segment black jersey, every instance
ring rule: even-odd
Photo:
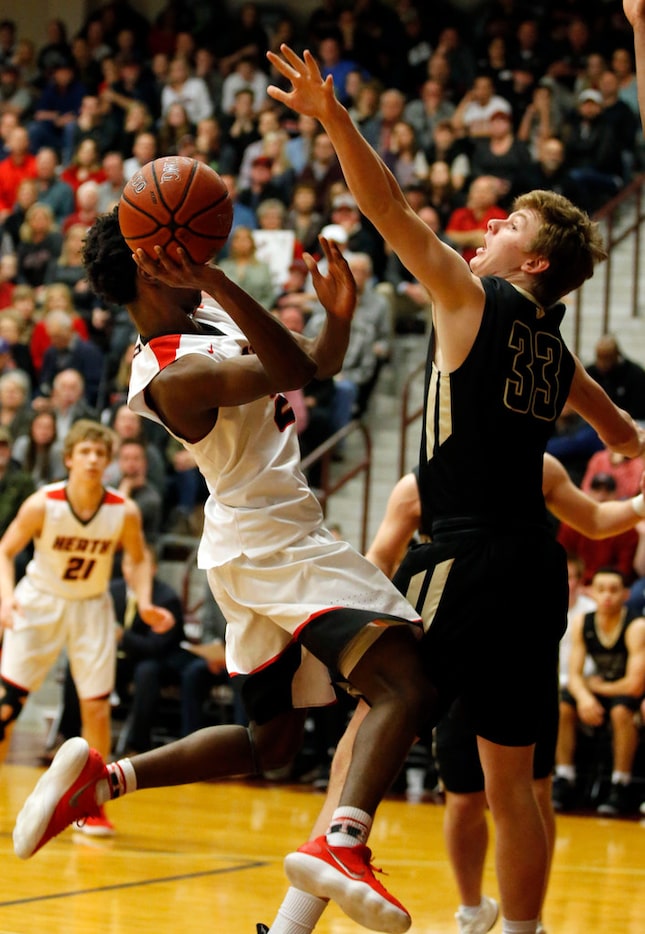
[[[474,519],[493,528],[546,524],[547,515],[542,492],[543,453],[567,397],[576,365],[559,332],[565,306],[560,303],[544,311],[526,294],[499,277],[482,278],[486,299],[480,329],[465,362],[453,373],[442,373],[433,365],[433,338],[429,349],[425,393],[425,414],[420,454],[419,479],[424,525],[429,527],[438,520],[467,520],[466,526]]]
[[[621,625],[614,642],[609,646],[600,640],[595,623],[595,611],[585,615],[583,623],[583,637],[587,653],[594,661],[596,673],[606,681],[611,682],[618,680],[625,675],[628,657],[628,652],[625,642],[625,636],[627,628],[636,616],[625,608]]]

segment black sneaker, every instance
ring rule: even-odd
[[[597,813],[606,816],[618,816],[630,814],[635,811],[631,785],[627,785],[618,783],[612,783],[607,799],[597,807]]]
[[[552,801],[555,812],[564,812],[572,810],[575,805],[576,793],[575,784],[562,776],[557,776],[553,779],[552,788]]]
[[[256,926],[256,934],[269,934],[269,927],[262,923],[257,923]]]

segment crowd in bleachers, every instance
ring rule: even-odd
[[[136,336],[124,308],[109,305],[91,292],[82,264],[83,235],[99,214],[117,205],[124,184],[148,161],[161,155],[183,155],[202,160],[223,175],[234,201],[234,232],[218,260],[230,276],[295,329],[309,333],[319,318],[302,253],[318,251],[318,233],[341,242],[362,285],[347,368],[332,385],[312,385],[291,401],[300,418],[303,454],[365,409],[395,333],[423,333],[427,328],[429,297],[356,208],[327,135],[314,120],[288,112],[267,95],[267,85],[283,80],[269,68],[265,53],[285,41],[297,50],[310,48],[366,139],[378,150],[402,186],[415,210],[467,259],[482,244],[488,219],[507,216],[514,196],[537,186],[561,192],[592,214],[643,170],[645,150],[637,100],[632,34],[618,1],[584,0],[481,3],[466,13],[455,3],[322,0],[304,20],[285,7],[254,4],[199,6],[170,0],[153,20],[144,18],[126,1],[103,3],[73,35],[63,19],[51,19],[41,39],[21,34],[9,18],[0,22],[0,451],[12,454],[0,468],[0,534],[23,498],[34,488],[63,476],[61,442],[72,421],[90,415],[113,427],[120,444],[106,479],[139,502],[147,538],[153,543],[166,531],[197,533],[206,486],[188,455],[163,432],[126,409],[128,375]],[[598,442],[564,414],[552,447],[579,483]]]

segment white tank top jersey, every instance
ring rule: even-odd
[[[220,408],[213,428],[201,441],[192,444],[181,438],[177,439],[193,456],[206,482],[210,494],[205,505],[205,523],[198,553],[198,566],[204,569],[224,564],[241,554],[253,559],[270,554],[298,540],[322,524],[322,510],[299,467],[300,455],[294,415],[285,398],[278,394],[237,406]],[[144,391],[157,373],[180,357],[196,353],[205,356],[216,366],[222,361],[250,352],[249,341],[232,320],[210,297],[205,295],[194,319],[218,329],[219,333],[165,335],[145,343],[138,339],[132,366],[128,403],[133,410],[157,422],[161,421],[145,402]]]
[[[108,487],[100,506],[90,520],[84,522],[75,515],[67,499],[65,480],[45,486],[45,513],[41,535],[34,540],[34,556],[27,566],[26,575],[33,585],[40,591],[71,600],[81,600],[96,597],[107,591],[112,574],[114,553],[120,541],[126,513],[125,497]]]

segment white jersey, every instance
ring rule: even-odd
[[[82,600],[97,597],[107,591],[112,573],[114,552],[120,541],[126,513],[126,499],[116,491],[107,487],[99,508],[87,522],[76,517],[67,499],[66,480],[45,486],[45,513],[41,534],[34,539],[34,555],[26,570],[26,577],[38,591],[71,600]]]
[[[177,438],[192,455],[208,486],[209,496],[205,506],[205,524],[198,554],[199,568],[218,567],[242,554],[250,558],[266,556],[295,542],[322,524],[322,510],[300,469],[300,452],[293,412],[284,396],[279,394],[237,406],[220,408],[213,429],[199,442],[193,443]],[[218,333],[165,335],[145,343],[138,341],[132,366],[128,403],[134,411],[160,423],[159,417],[145,404],[144,390],[159,372],[180,357],[192,354],[206,356],[216,367],[221,361],[249,353],[249,341],[227,314],[205,295],[195,319],[217,329]]]

